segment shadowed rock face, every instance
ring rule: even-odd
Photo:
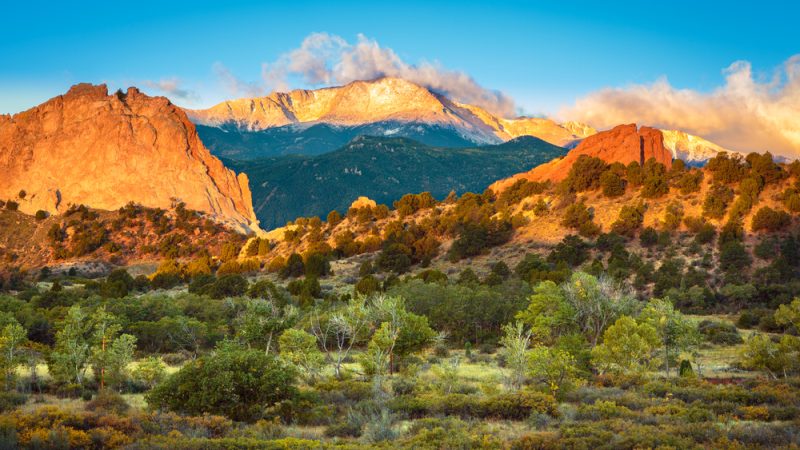
[[[94,208],[114,210],[132,201],[150,207],[169,208],[176,199],[185,203],[188,208],[206,212],[217,220],[244,231],[257,229],[247,177],[229,170],[204,147],[186,114],[163,97],[148,97],[132,87],[124,94],[109,95],[105,85],[78,84],[65,93],[27,111],[11,116],[0,116],[0,199],[12,199],[19,202],[21,211],[32,213],[40,209],[54,213],[62,212],[72,204],[85,204]],[[19,198],[23,189],[25,198]]]
[[[500,192],[520,179],[526,179],[532,181],[560,181],[567,177],[570,169],[581,155],[586,155],[599,158],[608,163],[619,162],[626,165],[632,162],[643,163],[652,157],[670,169],[672,162],[672,152],[664,147],[664,136],[660,130],[643,126],[639,128],[634,124],[627,124],[587,137],[564,157],[541,165],[529,171],[494,183],[490,188],[496,192]]]

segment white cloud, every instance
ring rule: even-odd
[[[165,78],[157,81],[147,80],[143,82],[146,87],[157,90],[173,99],[180,99],[192,102],[199,100],[199,97],[196,92],[184,87],[182,81],[177,78]]]
[[[416,64],[410,64],[402,60],[392,49],[380,46],[375,40],[359,35],[355,44],[351,44],[341,37],[325,33],[314,33],[307,36],[299,47],[282,55],[274,62],[262,64],[261,84],[242,82],[220,64],[215,66],[215,70],[225,86],[237,95],[261,95],[272,90],[284,91],[289,89],[289,78],[298,76],[306,85],[317,86],[340,85],[354,81],[372,79],[384,76],[399,77],[426,87],[459,102],[480,106],[493,113],[506,117],[514,116],[515,108],[513,100],[501,92],[487,89],[481,86],[471,77],[463,72],[447,70],[437,63],[423,62]]]
[[[212,67],[215,74],[225,89],[230,95],[252,97],[259,96],[264,94],[264,88],[257,83],[243,81],[237,77],[221,63],[217,62]]]
[[[673,87],[665,77],[646,85],[634,85],[623,88],[609,88],[590,94],[558,112],[560,118],[566,120],[578,120],[599,128],[607,128],[618,124],[635,122],[667,129],[677,129],[701,136],[733,150],[748,151],[767,151],[793,157],[800,156],[800,54],[790,58],[767,79],[759,81],[754,77],[751,64],[745,61],[735,62],[723,71],[725,78],[724,85],[708,93]]]

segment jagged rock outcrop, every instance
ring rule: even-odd
[[[12,116],[0,116],[0,199],[18,201],[22,211],[32,213],[40,209],[54,213],[63,212],[71,204],[83,204],[100,209],[116,209],[132,201],[150,207],[169,208],[175,199],[184,202],[188,208],[206,212],[216,219],[244,231],[257,229],[247,175],[229,170],[205,148],[185,113],[164,97],[150,97],[133,88],[109,96],[106,85],[78,84],[65,93],[31,109]]]
[[[251,131],[292,124],[321,123],[349,126],[382,121],[417,122],[463,127],[466,134],[485,143],[495,143],[499,141],[493,134],[493,130],[485,124],[475,119],[469,111],[419,85],[397,78],[386,77],[376,80],[351,82],[345,86],[308,90],[294,90],[287,93],[275,92],[264,97],[226,101],[206,110],[187,110],[187,114],[197,123],[212,126],[226,125]]]
[[[256,131],[293,124],[308,124],[323,123],[344,126],[356,126],[384,122],[419,123],[444,126],[455,129],[465,138],[477,144],[497,144],[520,136],[531,135],[560,146],[567,146],[595,132],[592,128],[582,124],[572,123],[564,127],[549,119],[523,117],[512,119],[499,118],[479,107],[455,102],[424,87],[403,79],[391,77],[385,77],[374,80],[354,81],[344,86],[309,90],[296,90],[286,93],[274,92],[265,97],[230,100],[204,110],[185,110],[194,123],[218,127],[231,127],[241,130]]]
[[[664,136],[660,130],[644,126],[637,129],[636,124],[618,125],[610,130],[600,132],[586,138],[576,147],[563,157],[538,166],[531,170],[494,183],[490,188],[496,192],[500,192],[520,179],[526,179],[532,181],[562,181],[568,174],[570,169],[576,160],[582,155],[586,155],[599,158],[609,163],[619,162],[626,165],[632,162],[637,162],[642,164],[652,157],[670,169],[672,162],[672,154],[664,145]]]

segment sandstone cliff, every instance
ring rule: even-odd
[[[626,165],[632,162],[643,163],[652,157],[670,169],[672,162],[672,154],[664,145],[664,136],[660,130],[643,126],[639,128],[634,124],[616,126],[610,130],[600,132],[586,138],[565,156],[536,167],[531,170],[497,182],[489,187],[496,192],[501,191],[520,179],[526,179],[532,181],[562,181],[568,174],[570,169],[576,160],[582,155],[586,155],[599,158],[609,163],[619,162]]]
[[[257,229],[247,177],[229,170],[203,146],[193,125],[182,110],[163,97],[148,97],[132,87],[125,93],[109,94],[105,85],[78,84],[65,93],[29,110],[12,116],[0,116],[0,199],[12,199],[19,202],[21,211],[32,213],[40,209],[54,213],[63,212],[71,204],[82,204],[101,209],[116,209],[132,201],[146,206],[168,208],[174,199],[185,202],[188,208],[206,212],[217,220],[244,231]]]

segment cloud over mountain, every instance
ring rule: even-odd
[[[707,138],[731,149],[743,151],[767,151],[793,157],[800,156],[800,55],[795,55],[787,60],[771,77],[763,81],[754,76],[750,62],[737,61],[723,71],[725,78],[725,84],[708,93],[673,87],[665,77],[650,84],[604,89],[580,99],[560,112],[561,118],[582,121],[598,128],[606,128],[622,123],[636,122],[667,129],[678,129]]]
[[[437,63],[424,61],[417,64],[410,64],[398,56],[392,49],[381,46],[378,42],[363,35],[358,35],[357,41],[352,44],[340,36],[324,33],[312,33],[305,38],[299,47],[280,56],[276,61],[262,64],[261,83],[257,86],[240,80],[219,64],[214,68],[223,84],[231,91],[243,96],[254,96],[254,90],[263,95],[272,90],[285,91],[290,88],[289,78],[298,78],[308,85],[317,86],[342,85],[357,80],[367,80],[385,76],[402,78],[448,96],[456,101],[479,106],[499,116],[510,117],[515,113],[515,102],[503,93],[483,87],[466,73],[446,69]]]

